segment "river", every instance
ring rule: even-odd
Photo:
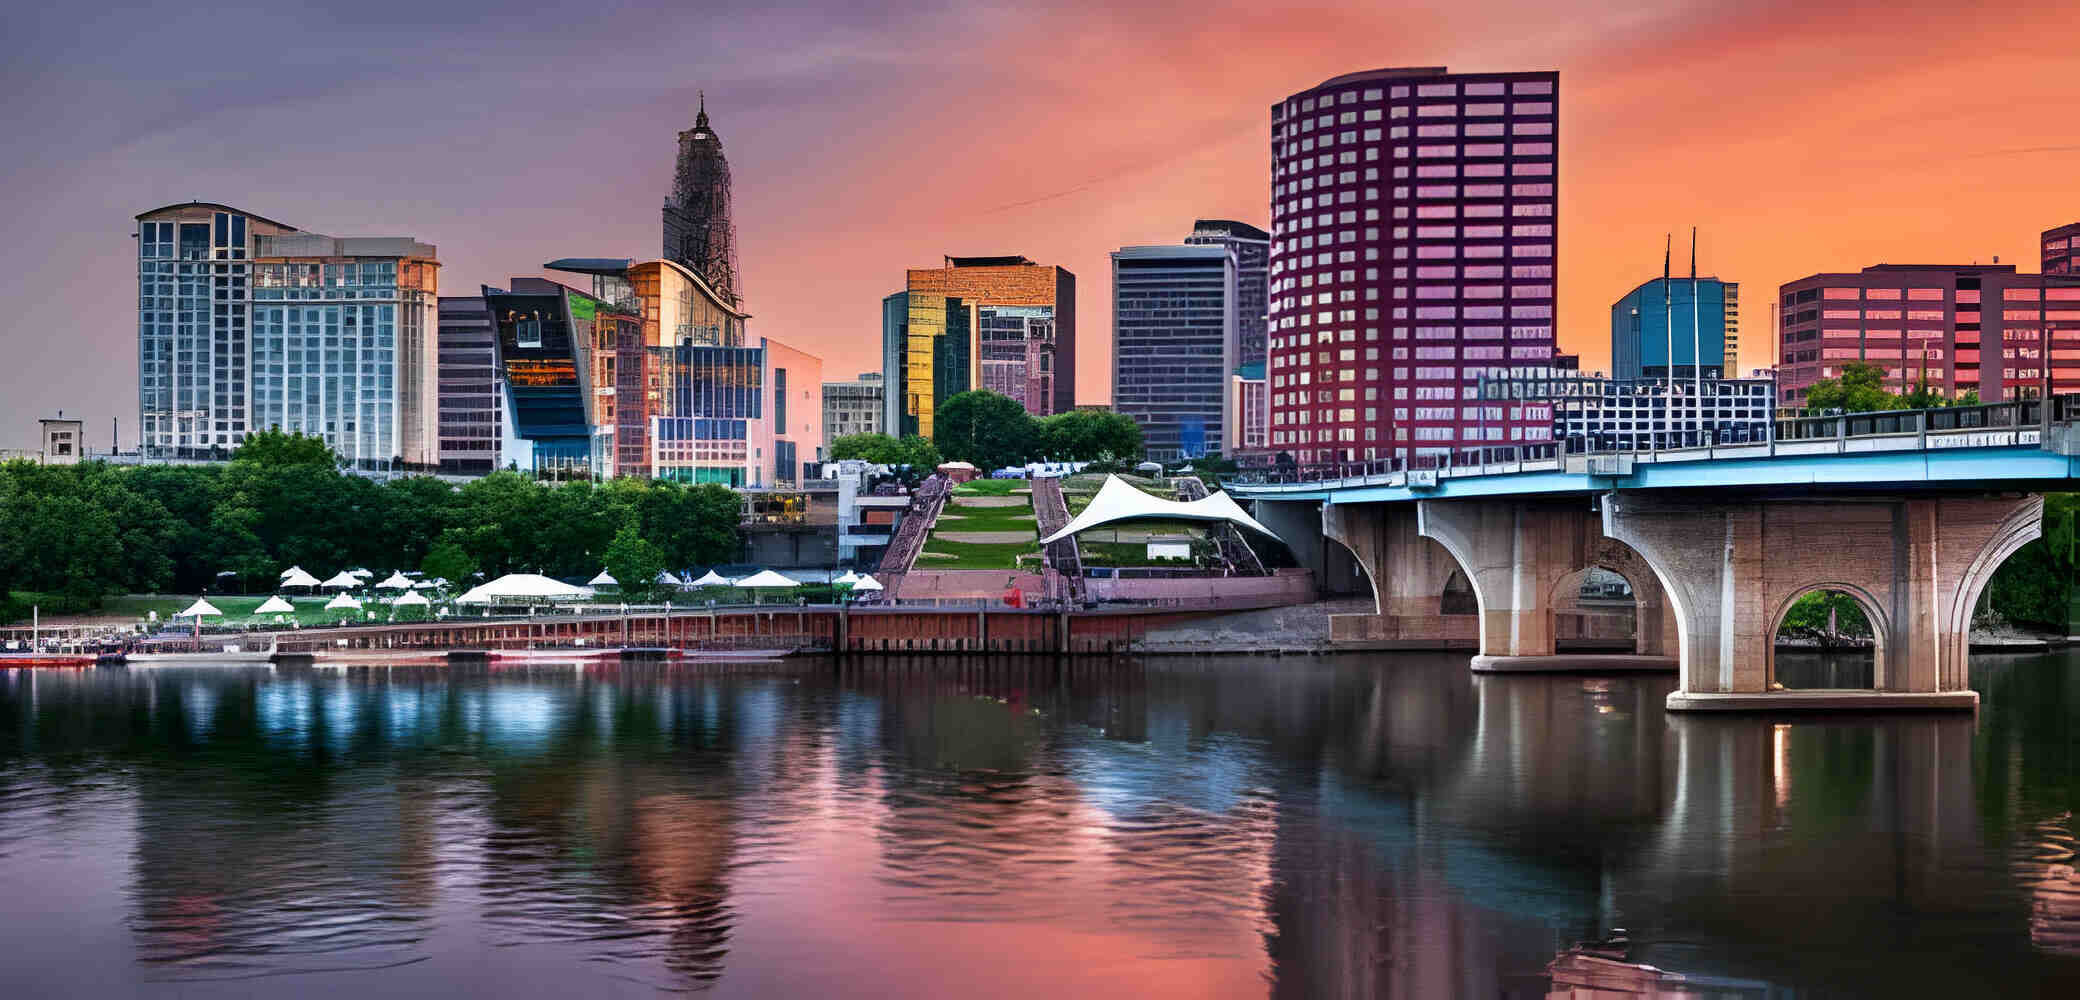
[[[2080,782],[2080,653],[1975,658],[1979,714],[1815,719],[1669,717],[1661,708],[1673,677],[1471,676],[1464,654],[1136,660],[813,660],[756,668],[301,671],[242,668],[0,672],[0,996],[639,996],[686,990],[719,997],[1542,997],[1555,953],[1623,926],[1635,961],[1721,981],[1738,995],[2080,995],[2080,877],[2073,871]]]

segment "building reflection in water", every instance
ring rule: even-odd
[[[1987,697],[1979,716],[1785,719],[1665,717],[1670,678],[1472,677],[1462,656],[1104,660],[917,658],[790,664],[765,674],[686,669],[86,672],[0,682],[0,852],[87,828],[84,814],[124,810],[122,923],[141,979],[207,980],[352,968],[419,987],[500,975],[509,986],[589,994],[607,980],[728,995],[833,994],[900,984],[909,995],[1586,996],[1585,991],[1836,990],[1853,993],[2030,992],[2080,976],[2080,894],[2073,875],[2080,656],[1980,661],[1973,682]],[[1625,926],[1629,946],[1604,956],[1575,948]],[[82,904],[44,885],[38,912]]]

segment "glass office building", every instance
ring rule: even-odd
[[[1655,278],[1641,284],[1611,305],[1610,320],[1612,377],[1621,381],[1670,377],[1670,351],[1674,350],[1674,378],[1699,378],[1700,353],[1703,378],[1737,375],[1737,359],[1727,353],[1736,336],[1737,284],[1705,276],[1695,280],[1695,300],[1691,278]]]
[[[251,433],[271,428],[320,436],[346,460],[365,469],[398,463],[433,465],[439,458],[435,343],[438,265],[435,247],[406,238],[339,238],[310,233],[224,205],[198,202],[162,207],[138,215],[139,423],[143,454],[172,457],[228,454]]]
[[[1229,382],[1236,368],[1235,316],[1236,270],[1233,252],[1222,245],[1128,246],[1112,253],[1114,353],[1112,407],[1141,425],[1147,457],[1156,461],[1177,461],[1223,452],[1231,419]]]
[[[496,337],[485,300],[480,296],[441,296],[438,300],[437,365],[437,396],[440,472],[455,475],[484,475],[499,466],[504,424],[504,393],[497,360]]]

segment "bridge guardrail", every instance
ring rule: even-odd
[[[2052,425],[2080,422],[2080,395],[2062,395],[2049,400],[2027,399],[1974,406],[1793,417],[1776,420],[1770,440],[1713,442],[1662,448],[1584,448],[1576,441],[1477,448],[1415,458],[1287,465],[1242,470],[1222,477],[1223,484],[1249,492],[1370,486],[1404,487],[1417,490],[1435,486],[1440,479],[1562,470],[1572,474],[1624,475],[1630,472],[1596,471],[1634,462],[1664,463],[1797,455],[1845,454],[1986,447],[2049,446],[2047,432]],[[1603,459],[1622,460],[1607,466]]]

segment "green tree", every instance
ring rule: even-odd
[[[606,570],[617,582],[623,594],[636,597],[648,596],[655,588],[657,576],[666,568],[665,556],[660,549],[644,538],[632,520],[616,532],[606,550],[604,560]]]
[[[1974,388],[1965,390],[1957,396],[1954,405],[1959,406],[1975,406],[1982,405],[1978,390]]]
[[[886,434],[876,432],[841,436],[833,441],[831,451],[832,460],[857,459],[880,465],[907,466],[929,469],[940,463],[940,453],[931,441],[919,435],[910,435],[899,440]]]
[[[306,436],[301,433],[285,433],[278,428],[270,428],[248,436],[233,454],[233,460],[273,466],[298,465],[314,465],[335,470],[339,464],[339,458],[320,436]]]
[[[477,572],[477,563],[461,546],[451,542],[440,542],[433,545],[419,565],[422,575],[430,579],[446,580],[453,586],[466,589],[470,578]]]
[[[1807,391],[1807,413],[1817,414],[1835,410],[1850,412],[1868,412],[1903,408],[1905,404],[1900,397],[1889,392],[1883,386],[1884,368],[1861,361],[1845,362],[1838,378],[1819,380]]]
[[[1022,405],[1006,396],[984,389],[958,393],[948,398],[936,411],[933,441],[943,455],[953,460],[970,462],[986,473],[1006,466],[1022,464],[1029,460],[1034,436],[1033,421]]]

